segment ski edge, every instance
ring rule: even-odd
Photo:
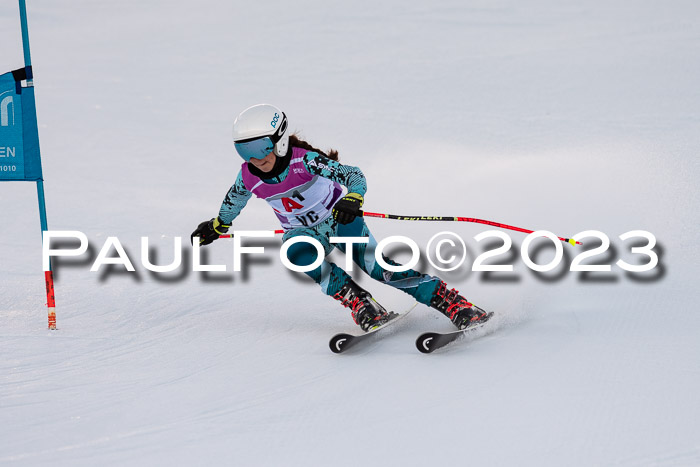
[[[494,314],[494,312],[488,312],[487,319],[473,326],[471,326],[465,329],[453,331],[445,333],[433,332],[427,332],[418,336],[415,343],[418,350],[422,353],[427,354],[439,349],[456,340],[469,332],[480,328],[487,324]]]
[[[412,306],[402,313],[396,313],[396,317],[393,318],[385,324],[366,333],[361,334],[339,333],[332,337],[329,342],[329,347],[332,352],[338,354],[343,353],[357,344],[357,343],[389,326],[393,325],[407,316],[418,304],[416,301]]]

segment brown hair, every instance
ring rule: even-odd
[[[299,138],[296,133],[289,136],[289,147],[296,147],[316,152],[327,157],[332,160],[337,161],[339,160],[338,151],[331,148],[327,153],[316,148],[312,146],[307,142]]]

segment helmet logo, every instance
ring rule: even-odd
[[[270,124],[275,129],[278,122],[279,118],[279,114],[277,113],[275,113],[273,119]]]

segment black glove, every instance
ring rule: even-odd
[[[218,239],[220,235],[225,234],[231,225],[226,225],[217,217],[199,224],[197,228],[191,235],[191,241],[194,245],[194,237],[200,237],[199,242],[200,245],[207,245]]]
[[[361,215],[361,208],[363,204],[363,199],[362,195],[355,193],[348,193],[348,194],[335,203],[332,211],[334,220],[341,224],[348,224],[354,221],[357,216]]]

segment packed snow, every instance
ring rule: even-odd
[[[700,323],[698,281],[700,102],[700,4],[693,1],[529,1],[242,2],[37,0],[28,4],[29,29],[50,230],[82,230],[91,242],[86,255],[55,260],[58,330],[48,331],[35,184],[0,182],[0,464],[17,465],[547,465],[700,466]],[[440,223],[366,219],[376,239],[407,235],[425,250],[432,235],[447,229],[465,240],[469,261],[453,272],[439,272],[423,257],[417,268],[444,279],[481,307],[496,312],[493,322],[471,336],[431,355],[418,354],[414,342],[420,332],[451,329],[448,319],[422,305],[375,342],[340,355],[329,352],[328,339],[336,333],[358,331],[348,312],[304,276],[285,270],[279,259],[280,238],[250,241],[266,251],[248,261],[244,272],[233,272],[233,241],[223,239],[203,249],[203,262],[226,265],[226,272],[193,272],[189,235],[199,222],[214,217],[241,164],[230,139],[233,119],[244,107],[269,101],[286,111],[292,128],[317,147],[339,149],[341,162],[360,167],[369,181],[365,210],[403,215],[475,217],[565,236],[596,229],[611,238],[611,248],[583,264],[611,264],[611,272],[570,272],[574,256],[601,243],[591,238],[581,246],[564,245],[563,263],[551,272],[534,273],[519,255],[526,234],[506,230],[514,246],[492,262],[514,265],[514,272],[471,272],[473,258],[501,242],[473,238],[492,227],[469,223]],[[6,72],[23,66],[18,6],[6,1],[0,8],[0,62]],[[614,263],[644,264],[647,258],[630,250],[646,242],[618,237],[636,229],[654,234],[659,264],[648,273],[625,272]],[[280,228],[265,201],[253,199],[232,226],[238,231]],[[137,271],[114,265],[89,271],[107,237],[118,237]],[[170,263],[176,236],[183,239],[183,265],[172,273],[151,273],[141,263],[141,237],[149,237],[153,262]],[[354,271],[353,276],[388,308],[403,312],[413,299]],[[553,242],[538,238],[530,249],[537,264],[554,258]],[[409,248],[389,248],[398,262],[410,259]],[[330,259],[344,265],[344,255],[334,251]]]

